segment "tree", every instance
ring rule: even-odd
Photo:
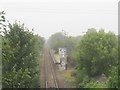
[[[37,68],[38,68],[38,59],[39,55],[44,43],[43,38],[37,35],[35,35],[31,32],[30,31],[25,29],[24,27],[24,23],[23,25],[20,25],[17,23],[12,24],[14,25],[10,24],[9,23],[9,27],[10,31],[4,37],[3,35],[3,40],[2,45],[3,43],[2,54],[3,59],[2,75],[3,73],[2,82],[3,88],[35,88],[39,87],[39,72]]]
[[[51,48],[55,50],[57,52],[58,52],[58,48],[63,47],[63,48],[66,47],[66,43],[67,37],[60,32],[54,34],[49,38],[48,42]]]
[[[79,73],[82,71],[84,71],[84,74],[90,77],[94,77],[102,74],[103,73],[107,76],[108,76],[112,67],[112,66],[116,66],[117,64],[118,57],[117,52],[117,38],[115,34],[110,32],[106,33],[105,33],[103,29],[98,32],[94,29],[89,29],[89,31],[84,35],[79,43],[78,47],[76,48],[78,49],[77,52],[78,70],[78,74]]]

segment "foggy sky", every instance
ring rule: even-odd
[[[20,22],[25,24],[26,27],[30,29],[34,28],[34,33],[39,34],[39,35],[44,37],[47,38],[53,34],[53,33],[62,31],[62,29],[69,33],[67,34],[70,35],[74,35],[72,36],[81,35],[88,30],[86,29],[92,28],[96,28],[97,30],[102,28],[106,30],[107,31],[111,31],[115,33],[116,35],[118,32],[118,4],[116,1],[108,2],[73,2],[75,1],[68,2],[70,1],[62,2],[64,1],[58,2],[54,2],[56,1],[51,2],[45,1],[47,2],[41,2],[35,1],[31,2],[27,1],[28,2],[20,1],[22,2],[17,2],[13,0],[13,2],[5,2],[5,1],[0,3],[0,10],[4,10],[6,13],[7,19],[11,22],[13,23],[15,20],[20,21]]]

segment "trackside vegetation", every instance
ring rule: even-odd
[[[110,88],[118,88],[118,38],[114,33],[110,32],[106,33],[103,29],[98,31],[98,33],[95,29],[91,28],[93,29],[89,29],[86,33],[82,38],[77,47],[77,53],[76,53],[78,65],[77,63],[77,78],[76,80],[78,84],[78,87],[92,88],[96,88],[98,87],[103,88],[101,87],[105,88],[109,87]]]
[[[49,39],[49,43],[52,49],[56,51],[56,54],[57,52],[59,47],[63,47],[68,49],[68,62],[76,63],[73,66],[74,70],[75,68],[76,73],[74,73],[74,77],[77,79],[75,79],[76,87],[83,88],[118,88],[118,80],[119,82],[118,73],[118,36],[111,32],[105,32],[105,30],[103,29],[98,30],[100,31],[95,30],[97,29],[91,28],[82,36],[74,37],[71,36],[67,37],[63,34],[59,32],[52,35]],[[72,72],[71,75],[73,74]]]
[[[49,38],[47,43],[48,43],[50,47],[55,53],[56,54],[58,54],[58,48],[67,48],[68,60],[68,64],[69,68],[68,68],[63,76],[71,82],[74,82],[76,88],[82,88],[119,88],[120,82],[120,77],[119,73],[120,69],[120,66],[118,62],[120,57],[119,53],[120,51],[120,36],[116,35],[112,32],[104,32],[107,31],[103,29],[97,30],[95,28],[91,28],[87,30],[87,31],[84,35],[80,36],[75,36],[77,37],[65,35],[65,33],[58,32],[54,34]],[[28,30],[30,29],[26,28],[24,24],[20,24],[20,22],[10,23],[7,22],[4,11],[0,13],[0,48],[2,55],[2,60],[0,56],[0,72],[2,72],[2,74],[0,73],[1,78],[0,79],[0,89],[1,87],[1,80],[2,82],[2,88],[40,88],[40,79],[39,79],[41,72],[40,73],[39,63],[38,63],[41,57],[42,59],[42,55],[43,46],[45,41],[43,37],[40,36],[33,33],[33,30]]]
[[[24,24],[20,25],[22,24],[15,22],[14,24],[10,24],[10,22],[7,29],[6,27],[4,31],[3,29],[2,42],[2,88],[36,88],[40,87],[39,72],[39,66],[38,61],[40,58],[40,53],[42,49],[44,42],[44,38],[41,37],[37,35],[33,34],[34,33],[26,28],[25,28]],[[2,14],[1,17],[3,16]]]

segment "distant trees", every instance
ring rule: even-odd
[[[57,52],[58,52],[58,48],[63,47],[63,48],[67,48],[67,49],[69,52],[73,50],[78,42],[80,38],[78,37],[74,37],[70,36],[68,37],[63,34],[64,33],[58,32],[52,35],[51,36],[48,41],[49,44],[51,48],[55,50]]]
[[[49,41],[48,42],[52,49],[53,49],[57,52],[58,52],[58,48],[61,47],[65,47],[66,43],[65,45],[66,42],[65,42],[67,39],[67,37],[60,32],[53,34],[49,39]]]
[[[56,53],[58,53],[58,49],[61,48],[67,48],[68,59],[68,63],[69,63],[68,67],[71,66],[69,67],[74,66],[76,65],[75,58],[75,53],[76,49],[75,48],[80,40],[81,38],[81,36],[71,37],[73,36],[67,36],[64,34],[60,32],[58,32],[52,35],[51,36],[48,41],[49,44],[52,49],[55,50]]]
[[[79,43],[78,47],[77,48],[77,60],[78,64],[77,71],[78,69],[77,81],[79,84],[84,86],[83,83],[88,82],[89,82],[90,78],[92,78],[102,74],[105,74],[108,78],[110,75],[111,71],[113,67],[117,67],[118,63],[118,43],[117,38],[115,34],[110,32],[106,33],[105,34],[104,30],[99,30],[98,32],[94,29],[89,29],[87,33],[84,35]],[[115,71],[114,71],[114,72],[118,73]]]
[[[75,58],[74,55],[75,57],[74,52],[75,54],[75,48],[80,40],[81,38],[81,36],[71,37],[73,36],[65,36],[63,33],[59,32],[58,32],[52,35],[51,36],[48,41],[49,44],[52,49],[55,50],[56,53],[58,53],[58,49],[61,48],[67,48],[67,52],[69,60],[71,63],[76,63],[74,62]]]

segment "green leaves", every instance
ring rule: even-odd
[[[78,47],[76,48],[78,49],[77,52],[77,59],[79,68],[78,73],[82,73],[81,72],[84,68],[85,72],[84,70],[85,73],[84,74],[89,76],[89,78],[92,78],[100,75],[104,73],[107,76],[111,75],[110,74],[110,70],[113,68],[111,67],[117,65],[118,59],[118,53],[117,48],[118,50],[117,46],[118,48],[117,41],[117,37],[114,35],[115,34],[110,32],[106,33],[105,34],[104,30],[101,30],[97,32],[97,31],[94,30],[96,29],[90,29],[92,30],[88,29],[90,30],[84,35],[79,43]],[[81,82],[80,80],[79,83]]]
[[[44,39],[41,37],[37,35],[34,35],[33,33],[26,30],[25,29],[23,25],[21,26],[16,23],[12,25],[10,24],[9,26],[10,30],[8,34],[3,37],[3,50],[2,49],[3,55],[2,53],[3,61],[3,88],[31,88],[35,87],[35,88],[39,87],[39,81],[38,77],[39,73],[37,69],[38,66],[37,65],[39,54],[42,48],[44,43]],[[4,43],[5,43],[7,44],[4,45]],[[37,82],[32,82],[35,81]],[[34,84],[35,83],[37,84]]]
[[[119,84],[118,83],[119,79],[117,78],[119,77],[118,72],[118,66],[113,66],[108,80],[108,87],[111,88],[118,88]]]

